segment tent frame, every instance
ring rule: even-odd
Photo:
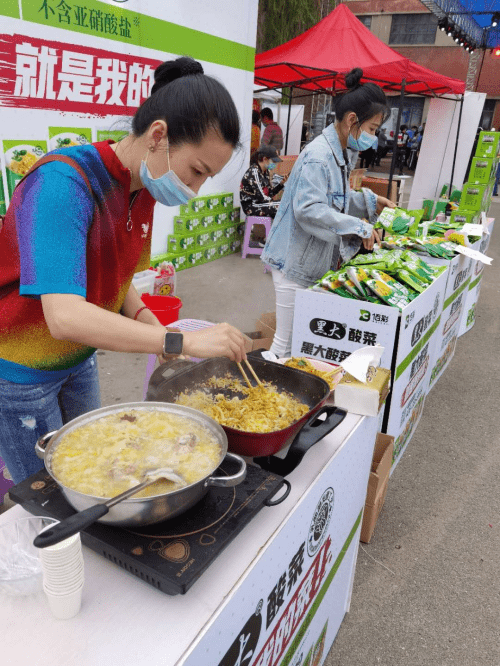
[[[407,86],[417,83],[423,83],[419,81],[406,82],[404,78],[400,84],[395,82],[391,84],[372,77],[362,77],[368,81],[373,82],[378,84],[382,83],[384,90],[400,91],[400,102],[396,124],[395,140],[394,140],[387,192],[387,197],[390,196],[398,154],[397,139],[400,130],[402,113]],[[409,93],[413,96],[426,97],[431,96],[435,98],[445,99],[456,102],[460,102],[460,109],[459,120],[455,144],[450,183],[452,186],[454,175],[458,145],[462,112],[463,107],[464,95],[457,95],[447,96],[447,93],[439,94],[426,84],[429,89],[429,94],[419,93]],[[300,81],[287,83],[286,87],[282,83],[257,90],[256,93],[268,90],[273,90],[287,88],[289,89],[287,129],[286,130],[285,155],[288,147],[288,139],[294,86],[304,90],[309,90],[301,87],[301,83],[309,82],[306,78]],[[313,96],[317,94],[325,94],[335,97],[337,93],[332,89],[321,88],[317,90],[311,91],[301,95],[296,95],[295,99]],[[265,65],[259,70],[276,65]],[[336,73],[330,72],[329,77],[338,75]],[[286,65],[291,66],[289,63],[277,63],[280,65]],[[324,75],[318,78],[327,78]],[[344,89],[337,92],[344,92]],[[259,80],[264,80],[260,76]]]

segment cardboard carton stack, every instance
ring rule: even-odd
[[[384,504],[387,492],[390,473],[392,463],[394,443],[394,437],[382,433],[378,433],[376,441],[367,491],[361,531],[360,540],[365,543],[369,543],[372,537],[378,517]]]
[[[244,230],[240,221],[240,208],[233,206],[233,193],[220,193],[191,199],[188,203],[180,206],[180,214],[174,218],[174,233],[168,236],[167,245],[167,252],[152,258],[152,265],[156,266],[163,261],[171,261],[177,271],[203,264],[239,250]]]
[[[472,219],[483,211],[487,211],[490,205],[500,153],[500,132],[492,132],[482,131],[479,137],[474,158],[473,158],[467,182],[463,188],[458,213],[460,215],[467,215]]]

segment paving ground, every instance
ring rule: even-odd
[[[500,421],[498,414],[500,363],[499,347],[500,339],[500,229],[496,229],[488,254],[496,260],[485,272],[475,327],[459,340],[453,361],[427,399],[421,422],[390,482],[386,502],[371,543],[360,548],[350,613],[346,617],[326,661],[327,666],[499,666],[500,586],[498,572],[500,545]],[[274,291],[270,274],[264,274],[260,260],[235,255],[178,274],[178,294],[183,300],[182,318],[208,319],[215,322],[228,321],[249,332],[260,313],[274,310]],[[147,357],[101,352],[99,358],[103,404],[141,400]],[[500,199],[495,200],[490,213],[500,218]]]

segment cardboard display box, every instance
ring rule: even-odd
[[[346,373],[334,390],[334,404],[338,407],[357,414],[369,416],[377,416],[385,402],[389,392],[390,380],[391,373],[389,369],[381,368],[377,368],[375,375],[368,383],[363,383]]]
[[[376,440],[367,490],[360,540],[365,543],[369,543],[373,534],[377,520],[384,503],[387,491],[392,462],[394,442],[394,438],[385,434],[378,433]]]
[[[373,191],[376,195],[385,197],[397,204],[397,181],[393,181],[391,185],[391,190],[390,195],[391,196],[387,197],[387,191],[389,182],[388,179],[363,177],[361,181],[361,187],[365,187]]]
[[[259,349],[264,349],[269,350],[272,344],[274,337],[276,325],[276,313],[265,313],[261,314],[255,325],[256,331],[244,334],[245,338],[247,353]]]

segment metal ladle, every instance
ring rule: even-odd
[[[157,468],[159,469],[147,470],[144,473],[145,480],[139,484],[127,490],[120,494],[101,503],[94,505],[67,518],[39,534],[34,540],[33,545],[38,548],[43,548],[54,545],[74,535],[95,522],[108,513],[110,508],[116,504],[130,497],[160,479],[165,479],[178,484],[182,487],[187,485],[186,480],[169,468]]]

